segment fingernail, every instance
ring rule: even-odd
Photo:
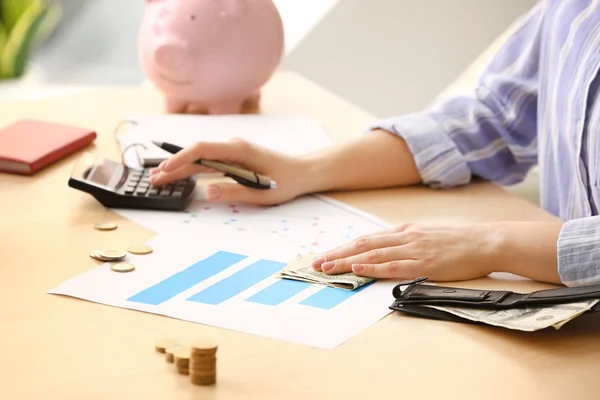
[[[333,269],[333,268],[335,264],[334,262],[326,262],[322,264],[321,267],[324,272]]]
[[[320,256],[315,257],[313,261],[312,260],[312,265],[315,266],[320,266],[324,261],[325,263],[325,257],[322,255],[318,255]]]
[[[208,199],[213,200],[219,198],[221,194],[220,188],[218,186],[214,185],[209,185],[206,192],[207,196]]]
[[[167,166],[168,164],[168,160],[166,160],[162,161],[158,166],[158,169],[164,170]]]
[[[352,268],[353,272],[360,272],[364,270],[365,268],[365,266],[361,264],[355,264],[351,266],[353,267]]]
[[[158,168],[152,168],[150,171],[151,176],[154,175],[158,174],[160,171],[160,169]]]

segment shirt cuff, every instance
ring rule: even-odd
[[[456,145],[440,125],[425,112],[379,120],[369,126],[366,130],[382,129],[399,136],[404,139],[413,155],[423,183],[435,188],[449,188],[469,183],[471,179],[471,172],[463,156]]]
[[[600,216],[580,218],[568,221],[564,224],[561,230],[558,241],[558,272],[562,282],[567,286],[581,286],[600,283]]]

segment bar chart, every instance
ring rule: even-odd
[[[153,217],[157,227],[170,227],[147,242],[155,251],[147,255],[128,255],[128,261],[135,265],[135,270],[127,274],[114,273],[108,264],[88,270],[67,280],[49,292],[83,299],[96,303],[109,305],[280,340],[327,349],[335,348],[389,313],[394,282],[378,281],[355,290],[347,290],[299,281],[279,278],[277,273],[299,254],[322,251],[338,246],[352,238],[381,230],[382,225],[352,209],[316,198],[308,197],[274,207],[255,208],[227,205],[206,205],[200,210],[192,209],[193,215],[185,213],[190,222],[182,221],[181,215],[156,213]]]
[[[218,251],[208,257],[197,262],[182,271],[178,272],[130,297],[128,301],[152,305],[159,305],[202,282],[246,259],[249,256],[225,251]],[[285,263],[269,260],[259,259],[236,272],[187,298],[186,301],[211,305],[218,305],[243,293],[257,284],[274,275],[284,267]],[[276,306],[299,294],[314,285],[306,282],[278,279],[277,281],[257,292],[247,297],[244,301],[267,306]],[[324,286],[318,291],[298,303],[300,305],[325,310],[331,309],[365,289],[368,285],[359,289],[352,291]]]

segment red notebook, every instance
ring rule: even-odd
[[[24,119],[6,127],[0,129],[0,171],[30,175],[58,160],[90,144],[97,137],[96,132],[85,128],[51,122],[28,119]]]

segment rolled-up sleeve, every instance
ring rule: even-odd
[[[567,286],[580,286],[600,283],[600,216],[589,217],[576,219],[567,221],[563,226],[560,233],[557,245],[558,249],[558,272],[562,282]]]
[[[421,112],[379,120],[367,127],[367,131],[382,129],[395,134],[404,139],[413,155],[423,183],[438,188],[447,188],[469,183],[473,176],[507,185],[522,181],[531,167],[537,164],[537,120],[538,74],[540,47],[540,34],[545,12],[546,2],[541,2],[523,18],[521,24],[494,57],[480,78],[478,86],[472,95],[461,95],[446,100]]]
[[[371,128],[380,128],[395,134],[403,138],[407,144],[413,156],[423,182],[433,187],[438,188],[452,187],[469,183],[471,179],[471,173],[463,156],[456,145],[433,118],[426,113],[405,116],[401,118],[391,118],[379,122]]]

